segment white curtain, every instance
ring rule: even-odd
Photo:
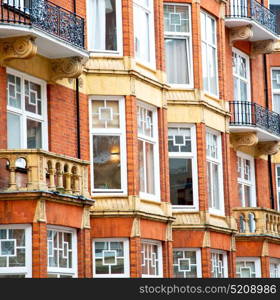
[[[97,50],[106,50],[106,5],[105,0],[94,0],[93,3],[93,20],[94,24],[93,29],[93,48]]]
[[[188,53],[187,48],[188,40],[184,39],[165,39],[166,51],[166,57],[167,77],[169,83],[178,84],[189,84],[189,74]]]

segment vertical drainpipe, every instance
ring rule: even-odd
[[[80,127],[80,104],[79,87],[79,80],[77,77],[75,81],[76,87],[76,101],[77,117],[76,115],[77,120],[76,124],[77,128],[77,158],[81,159],[81,148]],[[74,14],[76,14],[76,0],[73,0],[73,6]]]
[[[272,166],[271,155],[268,155],[268,170],[269,182],[270,194],[270,198],[271,208],[275,210],[274,199],[273,180],[273,173]],[[269,109],[269,102],[268,87],[268,83],[267,64],[267,57],[265,53],[263,56],[264,74],[264,84],[265,100],[266,108]]]

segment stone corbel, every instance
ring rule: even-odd
[[[273,53],[280,52],[280,41],[268,40],[262,40],[264,41],[259,41],[252,43],[252,47],[251,56],[255,56],[261,54],[269,54]]]
[[[68,57],[70,58],[53,59],[51,62],[51,82],[54,83],[58,80],[65,78],[78,78],[82,73],[83,69],[83,65],[82,58],[78,57]]]
[[[276,141],[270,141],[272,142],[266,141],[268,142],[262,142],[258,143],[258,145],[256,151],[256,156],[267,155],[273,155],[277,153],[280,149],[280,143]]]
[[[81,227],[82,229],[85,228],[89,229],[91,228],[90,223],[90,208],[92,207],[86,206],[85,206],[83,210],[82,221]]]
[[[236,41],[244,40],[247,40],[253,37],[253,32],[250,24],[245,26],[235,27],[231,29],[230,34],[230,45],[234,45],[232,44]]]
[[[24,36],[0,39],[0,65],[3,66],[7,60],[14,59],[27,59],[32,57],[36,55],[37,51],[37,47],[35,43],[35,39],[33,36],[27,35],[29,36]]]
[[[244,133],[240,133],[232,134],[230,138],[231,143],[236,151],[240,149],[242,147],[248,147],[255,146],[258,142],[258,138],[256,133],[254,132],[248,132]]]

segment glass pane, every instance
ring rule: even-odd
[[[251,187],[246,185],[244,185],[244,197],[245,205],[246,207],[250,207],[251,205]]]
[[[155,194],[155,190],[154,173],[154,145],[146,142],[145,144],[146,148],[146,182],[147,190],[146,192],[150,194]]]
[[[106,50],[117,51],[117,36],[116,13],[116,0],[94,0],[94,14],[93,18],[94,22],[94,37],[93,35],[94,43],[94,49],[99,50]]]
[[[189,52],[189,44],[188,39],[165,39],[166,60],[166,64],[167,78],[168,82],[172,84],[190,84],[189,63],[189,58],[188,60]]]
[[[173,205],[193,205],[193,192],[192,169],[192,159],[185,159],[169,158],[170,178],[170,193],[171,201]]]
[[[9,274],[5,275],[0,275],[0,278],[25,278],[25,275],[23,274]]]
[[[218,165],[214,164],[212,165],[213,171],[213,200],[214,206],[216,209],[220,209],[220,202],[219,197],[220,199],[219,190],[219,174]]]
[[[20,116],[11,113],[7,113],[7,121],[8,141],[8,148],[11,149],[17,149],[21,148],[21,129]]]
[[[144,158],[144,142],[140,140],[138,140],[138,154],[139,172],[139,178],[140,190],[141,192],[145,192],[145,175]]]
[[[94,189],[121,189],[121,171],[120,146],[120,136],[93,136],[93,155],[94,177]]]
[[[8,102],[9,106],[20,109],[21,107],[21,80],[20,78],[13,75],[8,74],[7,88]]]
[[[12,267],[21,267],[25,266],[25,249],[17,249],[16,253],[16,257],[10,257],[9,260],[9,266]]]
[[[187,6],[171,5],[165,5],[164,8],[164,19],[165,31],[172,32],[185,32],[185,33],[189,32],[189,7]]]
[[[35,149],[42,148],[42,124],[43,123],[28,119],[27,120],[27,148],[30,149]]]

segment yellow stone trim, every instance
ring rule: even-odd
[[[28,36],[24,36],[7,38],[0,39],[0,65],[3,66],[6,62],[7,61],[13,59],[27,59],[32,57],[36,55],[37,51],[37,47],[35,43],[35,39],[33,36],[27,35]]]
[[[41,199],[37,201],[36,209],[35,211],[34,220],[32,220],[36,223],[37,222],[47,222],[46,211],[46,201],[42,199]]]
[[[230,45],[234,45],[232,44],[236,41],[244,40],[247,40],[253,37],[253,32],[252,27],[251,25],[247,25],[245,26],[235,27],[230,30]]]

